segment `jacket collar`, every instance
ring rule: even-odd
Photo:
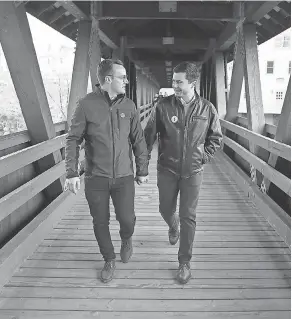
[[[103,90],[102,89],[100,85],[101,84],[97,84],[95,85],[97,88],[96,93],[99,95],[104,97],[111,106],[114,102],[115,102],[124,98],[125,96],[125,94],[118,94],[115,99],[111,100],[109,96],[107,91]]]

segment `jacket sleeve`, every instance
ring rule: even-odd
[[[86,118],[83,109],[79,101],[72,118],[70,129],[66,138],[65,155],[66,178],[79,177],[78,170],[78,164],[80,145],[82,143],[86,127]]]
[[[148,151],[148,155],[149,161],[151,158],[151,152],[153,148],[153,146],[156,140],[158,131],[157,130],[157,106],[153,108],[146,126],[144,130],[144,133]]]
[[[133,117],[131,120],[130,136],[130,140],[132,145],[133,152],[135,157],[136,169],[136,175],[139,176],[147,176],[148,174],[148,154],[146,145],[143,130],[140,121],[140,111],[135,109],[135,112]]]
[[[221,127],[218,114],[214,106],[211,104],[210,118],[210,122],[209,127],[204,146],[204,163],[205,163],[211,160],[214,156],[216,151],[221,147],[222,143],[223,135],[222,137]]]

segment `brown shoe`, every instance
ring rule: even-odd
[[[113,260],[105,262],[104,266],[101,272],[101,281],[105,283],[106,283],[112,280],[114,275],[115,269],[115,260]]]
[[[179,266],[177,274],[177,279],[179,283],[184,284],[185,284],[190,280],[191,276],[190,264],[188,263],[180,263]]]
[[[169,237],[169,241],[171,245],[175,245],[178,241],[180,233],[179,232],[179,219],[176,215],[175,220],[175,221],[172,227],[169,228],[168,233]]]
[[[120,256],[123,263],[127,263],[131,257],[133,252],[132,241],[132,237],[126,240],[124,239],[122,239],[121,249],[120,252]]]

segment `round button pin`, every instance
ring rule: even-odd
[[[122,113],[119,115],[123,118],[126,116],[124,115],[126,114]]]
[[[171,123],[176,123],[178,121],[178,117],[176,116],[172,116],[171,121],[173,122]]]

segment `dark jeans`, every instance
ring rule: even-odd
[[[203,177],[203,171],[200,172],[188,178],[181,178],[167,171],[159,171],[157,175],[157,183],[159,191],[159,210],[164,220],[165,220],[169,227],[173,227],[175,224],[175,214],[177,203],[178,192],[180,192],[179,217],[180,221],[180,243],[178,255],[178,259],[180,263],[188,263],[192,257],[192,250],[196,226],[196,210],[198,202],[200,189]]]
[[[109,202],[111,196],[115,210],[116,218],[120,225],[120,235],[121,239],[129,239],[133,233],[136,219],[134,209],[134,196],[135,194],[134,179],[133,175],[115,179],[95,176],[85,178],[85,195],[89,205],[90,213],[93,218],[93,227],[96,239],[98,243],[100,251],[105,261],[113,260],[116,257],[111,239],[109,228],[110,215]]]

